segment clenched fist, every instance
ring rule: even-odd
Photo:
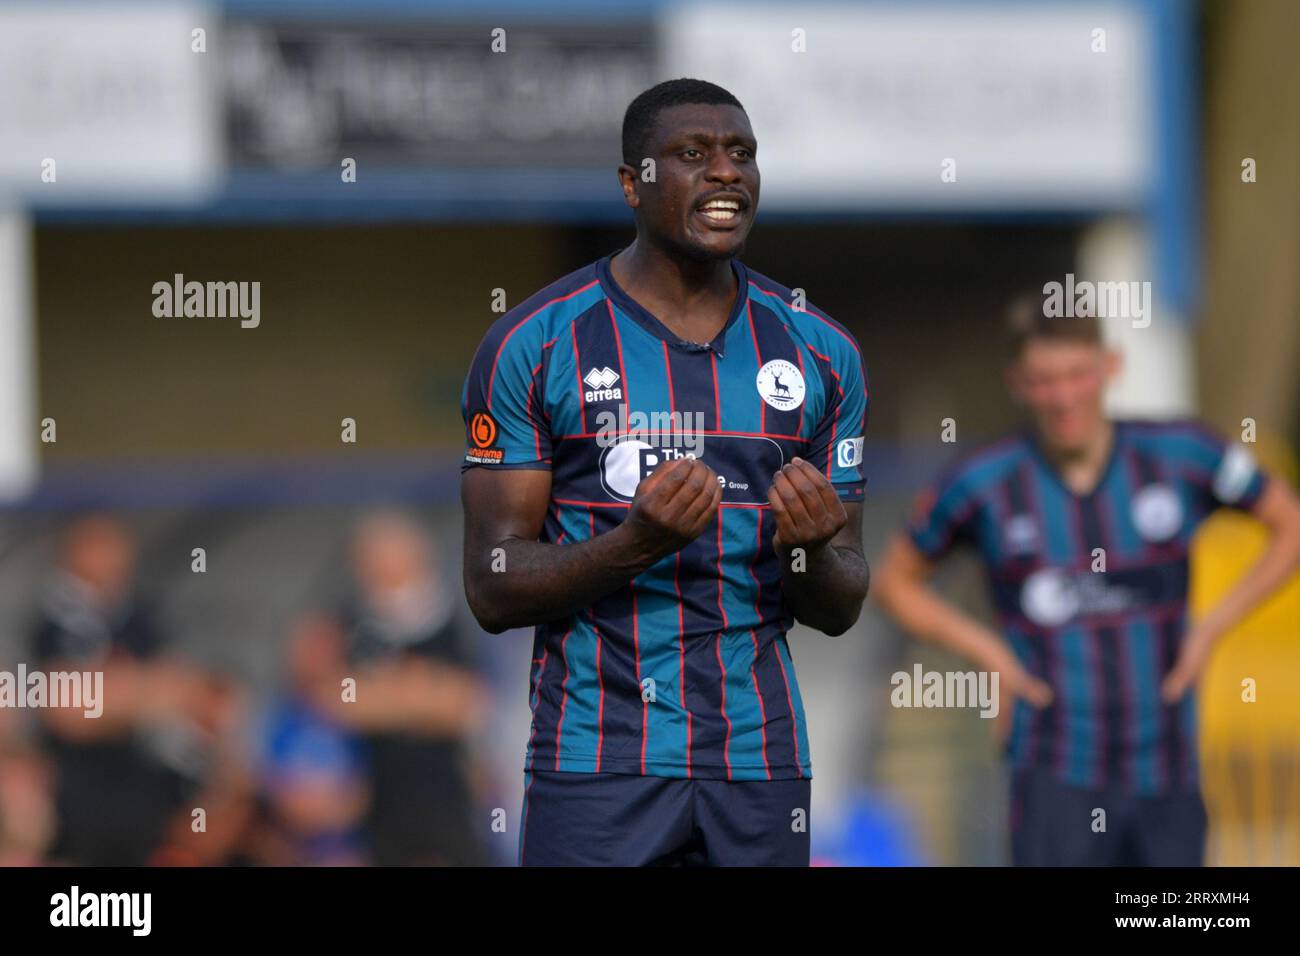
[[[802,458],[795,457],[774,474],[768,497],[778,527],[773,540],[777,552],[786,553],[796,547],[814,549],[831,540],[847,523],[847,513],[834,488],[824,474]]]
[[[676,552],[699,536],[715,518],[722,496],[721,486],[716,473],[701,460],[692,458],[676,458],[663,463],[638,485],[625,523],[640,547],[650,553],[662,557]]]

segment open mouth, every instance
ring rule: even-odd
[[[745,204],[740,199],[726,198],[716,198],[707,201],[695,210],[711,222],[721,224],[728,224],[736,222],[740,218]]]

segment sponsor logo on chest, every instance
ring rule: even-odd
[[[1143,604],[1143,596],[1132,588],[1108,582],[1104,574],[1051,567],[1043,567],[1031,574],[1023,583],[1020,594],[1021,609],[1028,619],[1043,627],[1060,627],[1081,616],[1118,614]]]

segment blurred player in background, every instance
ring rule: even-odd
[[[1046,317],[1040,297],[1028,296],[1011,308],[1009,388],[1031,419],[1031,426],[962,457],[917,498],[907,530],[894,536],[877,572],[876,599],[908,632],[954,651],[984,670],[999,673],[1002,695],[1013,702],[1007,746],[1012,769],[1012,860],[1018,865],[1201,865],[1206,821],[1198,783],[1194,686],[1218,638],[1281,586],[1300,564],[1300,501],[1281,479],[1263,474],[1242,443],[1225,441],[1195,421],[1110,420],[1103,411],[1104,390],[1120,368],[1120,356],[1105,347],[1096,317]],[[1251,511],[1271,532],[1270,545],[1249,574],[1199,621],[1188,622],[1188,546],[1198,525],[1220,505]],[[925,583],[935,562],[962,542],[975,545],[986,567],[1001,633],[991,630],[943,599]],[[1105,832],[1094,832],[1094,809],[1107,811]]]
[[[546,287],[492,325],[472,362],[462,402],[469,443],[463,466],[466,594],[478,620],[490,632],[536,624],[530,682],[533,713],[519,858],[524,865],[746,864],[807,866],[811,766],[803,708],[785,634],[796,620],[835,636],[856,622],[869,581],[861,544],[862,444],[867,411],[865,370],[852,334],[738,260],[759,204],[757,145],[746,113],[734,96],[714,84],[684,79],[662,83],[637,97],[625,113],[620,184],[637,223],[634,243]]]

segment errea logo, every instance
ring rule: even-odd
[[[590,403],[608,400],[622,400],[622,394],[621,389],[612,387],[619,381],[619,375],[606,365],[604,368],[593,368],[584,376],[583,380],[590,390],[586,391],[584,397],[586,403]]]

